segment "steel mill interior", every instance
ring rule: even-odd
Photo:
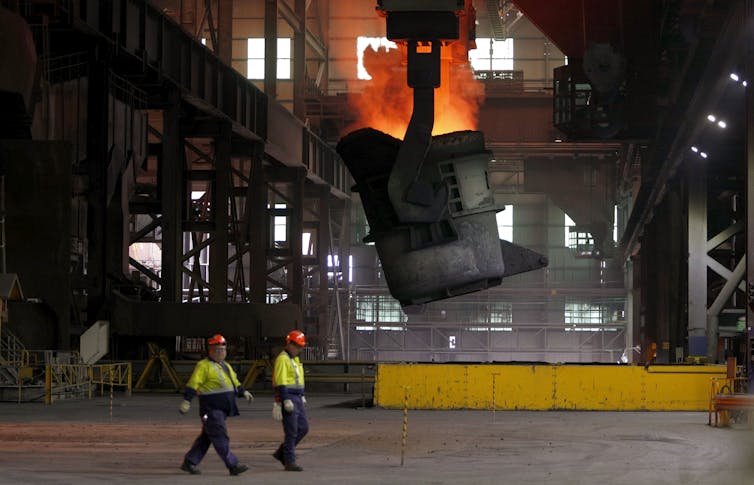
[[[754,0],[0,0],[0,483],[218,483],[221,479],[260,483],[752,484],[754,474],[754,257],[754,132]],[[230,395],[218,435],[206,404],[220,391]],[[203,363],[216,366],[221,389],[196,385]],[[187,452],[197,435],[216,447],[201,464]],[[308,414],[308,433],[296,448],[294,421]],[[280,364],[295,370],[295,384],[284,384]]]

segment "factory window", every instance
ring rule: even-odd
[[[287,293],[283,293],[281,288],[268,288],[268,292],[266,295],[266,304],[275,304],[280,303],[286,300],[288,296]]]
[[[566,326],[565,331],[588,331],[592,332],[605,331],[617,331],[618,329],[614,327],[605,327],[605,324],[614,319],[613,314],[614,312],[612,308],[604,305],[580,302],[565,302],[564,319]]]
[[[363,66],[363,56],[366,48],[370,47],[376,51],[381,47],[387,50],[393,49],[397,49],[397,45],[393,42],[384,37],[369,37],[359,36],[357,39],[357,78],[363,80],[371,80],[372,78]]]
[[[343,270],[339,263],[339,255],[327,255],[328,278],[333,278],[337,275],[339,281],[343,281]],[[353,278],[353,256],[349,254],[348,259],[348,265],[347,270],[348,278],[348,282],[351,283]]]
[[[265,38],[247,38],[248,48],[247,53],[248,57],[247,64],[247,79],[264,79],[265,65]],[[291,38],[277,38],[277,79],[291,79]]]
[[[504,209],[496,214],[496,216],[499,238],[508,241],[513,241],[513,205],[505,205]]]
[[[288,239],[287,234],[287,223],[288,219],[286,215],[278,215],[281,214],[285,214],[286,204],[275,204],[273,213],[275,214],[273,217],[273,235],[275,243],[287,242]]]
[[[507,302],[496,302],[494,303],[490,303],[489,314],[489,323],[512,323],[512,304]],[[510,329],[505,329],[506,331],[510,331]],[[497,327],[501,329],[505,327]],[[491,329],[496,331],[496,328]]]
[[[564,214],[564,245],[568,248],[573,249],[579,255],[590,256],[594,250],[594,241],[592,236],[589,232],[585,232],[579,229],[571,218],[566,214]]]
[[[501,41],[490,38],[477,38],[476,41],[477,48],[469,51],[469,61],[474,71],[508,71],[513,70],[513,39],[509,38]]]
[[[512,323],[512,304],[507,302],[490,302],[486,305],[482,304],[471,306],[465,311],[466,319],[469,323],[494,324],[508,324]],[[474,326],[465,328],[471,331],[505,331],[505,327]]]
[[[312,232],[302,232],[302,256],[308,256],[312,257],[315,256],[315,249],[316,251],[315,242],[315,238],[312,237]]]
[[[355,319],[367,323],[403,323],[407,321],[407,317],[401,308],[399,303],[389,295],[357,295],[354,302],[355,306]],[[366,325],[356,329],[365,330],[403,330],[403,326],[374,326]]]

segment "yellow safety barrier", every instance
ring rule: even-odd
[[[709,403],[708,425],[712,425],[712,417],[714,413],[714,426],[729,426],[731,421],[730,412],[734,411],[741,412],[745,414],[747,425],[752,426],[752,414],[754,411],[754,395],[745,392],[747,382],[747,378],[739,378],[721,377],[711,379],[711,389]]]
[[[52,404],[54,395],[77,390],[88,391],[88,397],[92,399],[92,389],[100,383],[101,394],[104,394],[104,385],[110,385],[111,394],[113,387],[125,387],[129,396],[132,390],[132,367],[130,362],[126,363],[100,364],[95,365],[77,364],[46,364],[45,369],[45,404]]]
[[[242,382],[242,386],[247,389],[251,389],[255,381],[264,370],[267,367],[271,367],[272,365],[270,359],[261,359],[253,361],[253,362],[249,370],[245,376]]]
[[[165,350],[160,348],[152,341],[147,343],[151,356],[135,385],[135,389],[143,389],[152,374],[158,371],[161,365],[161,370],[165,371],[173,384],[175,389],[179,391],[183,390],[184,383],[171,363]]]
[[[398,409],[403,405],[404,387],[410,386],[412,390],[409,406],[413,409],[493,409],[508,410],[609,410],[613,411],[670,410],[705,411],[709,406],[709,378],[726,376],[726,367],[722,365],[670,365],[664,366],[570,365],[426,364],[379,364],[375,388],[375,404],[382,407]]]
[[[45,367],[45,403],[50,405],[53,401],[53,392],[58,393],[73,392],[77,390],[82,390],[89,385],[88,372],[88,365],[84,364],[47,364]]]
[[[106,385],[113,387],[124,387],[129,397],[132,393],[132,364],[129,362],[125,363],[121,363],[90,365],[90,372],[89,376],[91,384],[88,397],[92,398],[92,388],[99,384],[101,395],[104,395],[104,389]]]

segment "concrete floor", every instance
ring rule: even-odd
[[[270,418],[271,395],[260,394],[251,406],[240,402],[242,415],[228,421],[233,450],[251,469],[240,477],[230,477],[212,449],[200,466],[202,476],[189,476],[178,470],[182,457],[200,429],[195,407],[185,417],[176,412],[181,399],[178,394],[115,395],[111,419],[109,398],[57,402],[53,405],[0,403],[0,484],[186,483],[329,484],[543,484],[692,484],[749,485],[754,483],[754,431],[744,427],[718,428],[708,427],[706,412],[561,412],[409,411],[405,465],[401,466],[402,411],[373,408],[355,408],[349,404],[360,403],[359,395],[309,394],[310,433],[299,447],[299,462],[305,469],[303,473],[286,472],[270,455],[282,437],[281,425]]]

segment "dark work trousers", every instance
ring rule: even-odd
[[[224,412],[220,410],[212,410],[202,416],[203,425],[201,434],[197,437],[192,446],[185,456],[186,461],[194,465],[198,465],[206,454],[211,443],[220,457],[229,469],[235,467],[238,463],[238,459],[230,450],[230,443],[225,422],[226,417]]]
[[[295,447],[304,438],[308,431],[308,422],[306,412],[300,395],[289,395],[294,405],[294,411],[289,413],[283,409],[283,427],[285,435],[284,441],[281,446],[283,453],[284,460],[286,464],[295,464],[296,460]]]

